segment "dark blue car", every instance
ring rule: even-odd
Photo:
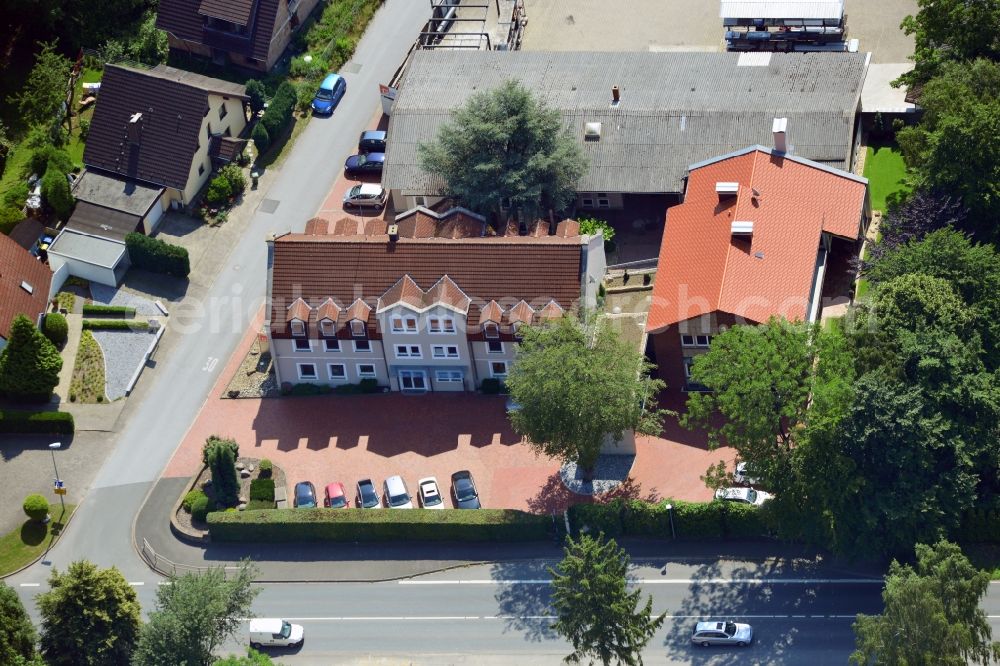
[[[305,481],[296,484],[294,490],[294,506],[297,508],[313,508],[317,507],[315,488],[311,482]]]
[[[348,158],[345,163],[345,174],[349,175],[370,174],[381,174],[386,154],[373,152],[371,153],[353,155]]]
[[[332,114],[346,92],[346,81],[337,74],[332,73],[327,75],[317,92],[311,105],[314,112],[320,114]]]

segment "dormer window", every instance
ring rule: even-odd
[[[418,329],[417,317],[407,316],[402,316],[396,315],[391,318],[391,328],[393,333],[416,333]]]
[[[428,329],[430,333],[455,333],[455,327],[454,320],[449,317],[435,317],[433,316],[428,318]]]
[[[322,335],[327,336],[335,336],[335,326],[334,322],[328,319],[323,319],[320,324]]]
[[[366,337],[366,327],[365,322],[358,320],[352,320],[350,326],[351,324],[351,332],[353,337],[361,338]]]
[[[499,338],[499,328],[497,324],[492,322],[489,322],[484,325],[484,333],[486,338],[494,339]]]
[[[296,319],[290,322],[291,332],[293,336],[300,337],[305,336],[306,332],[305,322]]]

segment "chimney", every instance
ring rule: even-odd
[[[612,105],[617,106],[620,101],[620,92],[618,86],[612,86]]]
[[[398,224],[390,224],[388,227],[388,234],[390,243],[394,243],[399,240]]]
[[[127,128],[127,133],[129,144],[138,144],[140,137],[140,133],[142,125],[142,112],[137,112],[131,116]]]
[[[781,153],[787,153],[787,118],[775,118],[773,121],[772,130],[774,145],[774,150]]]

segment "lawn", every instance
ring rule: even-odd
[[[81,403],[97,403],[106,401],[105,388],[105,373],[103,353],[99,345],[89,330],[83,330],[81,339],[74,365],[70,389],[70,401]]]
[[[870,182],[870,190],[872,209],[885,211],[887,198],[895,192],[906,191],[910,189],[904,182],[906,171],[905,164],[901,153],[895,143],[889,144],[875,144],[867,148],[864,175]]]
[[[0,576],[5,576],[27,565],[39,557],[53,544],[73,513],[75,506],[71,504],[65,504],[65,513],[57,501],[56,503],[50,506],[51,521],[47,524],[42,524],[29,520],[20,527],[7,534],[0,537]]]

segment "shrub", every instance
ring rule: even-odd
[[[5,410],[0,410],[0,433],[11,434],[73,434],[75,430],[73,415],[67,412],[36,412]]]
[[[82,323],[83,330],[131,330],[133,331],[146,330],[150,327],[147,321],[126,320],[106,319],[91,320],[93,319],[84,319]]]
[[[329,69],[329,63],[321,57],[312,55],[307,63],[306,59],[308,54],[303,54],[292,59],[290,66],[290,75],[294,78],[301,78],[316,79],[326,74]]]
[[[232,450],[234,459],[239,457],[239,448],[238,443],[234,440],[221,438],[216,435],[213,435],[208,438],[203,446],[202,459],[203,464],[207,466],[209,463],[209,452],[219,443],[229,447]]]
[[[266,100],[266,92],[264,84],[258,80],[254,79],[249,79],[246,83],[246,93],[249,98],[249,102],[252,113],[256,114],[264,108],[264,104]]]
[[[82,310],[84,315],[96,315],[94,316],[108,315],[134,317],[136,311],[135,307],[95,304],[89,304],[83,306]]]
[[[273,141],[290,121],[297,101],[297,96],[294,86],[288,81],[284,81],[278,88],[270,102],[260,122],[265,126],[270,137]]]
[[[759,537],[766,534],[767,530],[762,519],[760,508],[745,504],[727,503],[725,513],[725,520],[726,536],[733,538],[750,538]]]
[[[317,83],[313,80],[305,80],[295,83],[296,97],[296,107],[300,113],[307,113],[311,109],[311,105],[318,87]]]
[[[44,496],[37,494],[31,494],[26,497],[22,506],[24,512],[32,521],[41,522],[48,516],[49,504]]]
[[[59,218],[64,219],[68,216],[73,207],[73,199],[65,172],[50,164],[42,178],[41,187],[41,194],[43,199],[53,210]]]
[[[128,234],[125,239],[127,248],[133,265],[138,268],[179,277],[187,277],[190,271],[190,264],[187,250],[141,234],[133,232]]]
[[[208,514],[216,508],[214,502],[206,495],[202,494],[202,496],[196,498],[192,501],[190,513],[193,520],[201,522],[205,521]]]
[[[266,152],[270,145],[270,137],[266,128],[262,122],[258,122],[251,133],[251,137],[259,153]]]
[[[349,37],[339,37],[333,42],[327,50],[330,58],[333,62],[342,64],[347,62],[353,54],[356,47],[356,40]]]
[[[44,175],[50,167],[54,167],[64,175],[73,171],[74,165],[71,158],[67,152],[47,141],[32,152],[27,164],[25,175],[35,174],[40,176]]]
[[[481,384],[481,389],[484,394],[500,394],[502,386],[500,380],[496,378],[485,378]]]
[[[26,182],[22,181],[11,187],[4,195],[3,200],[3,206],[14,208],[20,211],[24,208],[26,200],[30,193],[30,188]]]
[[[90,120],[86,118],[81,118],[78,123],[79,129],[79,137],[82,142],[86,142],[87,138],[89,134],[90,124]]]
[[[551,517],[512,510],[484,509],[472,511],[449,509],[438,511],[334,511],[319,509],[282,509],[269,511],[217,512],[209,514],[208,523],[212,542],[381,541],[410,540],[445,541],[530,541],[550,538],[553,523]]]
[[[760,508],[753,506],[720,501],[713,501],[704,503],[667,500],[655,504],[636,500],[624,500],[616,499],[606,504],[590,504],[576,505],[570,508],[570,517],[575,529],[580,530],[585,526],[593,533],[601,531],[610,536],[635,536],[667,538],[671,536],[670,511],[666,508],[669,503],[673,506],[674,531],[677,538],[694,539],[751,538],[766,536],[768,532]]]
[[[369,394],[379,392],[380,388],[376,379],[370,378],[364,378],[366,379],[361,379],[358,385],[362,393]]]
[[[192,511],[192,507],[195,501],[202,497],[207,499],[207,495],[201,489],[193,489],[187,493],[182,501],[182,505],[183,509],[190,513]]]
[[[609,242],[614,238],[615,230],[607,221],[594,218],[580,218],[578,221],[581,235],[592,235],[601,232],[605,243]]]
[[[266,479],[272,478],[273,470],[273,465],[270,460],[265,458],[260,460],[258,467],[259,473],[259,478]]]
[[[582,530],[585,525],[590,533],[603,532],[606,536],[615,537],[623,533],[621,516],[624,506],[623,501],[617,499],[605,504],[582,504],[571,507],[571,518],[576,529]]]
[[[273,502],[275,498],[275,484],[273,479],[267,478],[258,478],[251,481],[249,492],[249,500],[261,500]]]
[[[233,506],[238,502],[240,487],[239,475],[235,467],[236,459],[232,448],[226,441],[216,440],[208,450],[207,458],[212,480],[212,486],[216,501],[223,506]]]
[[[259,510],[272,510],[276,507],[274,501],[260,500],[255,500],[251,499],[246,505],[245,509],[250,511]]]
[[[30,319],[23,315],[16,315],[11,324],[7,344],[0,352],[0,393],[12,399],[33,402],[46,402],[50,399],[52,391],[59,384],[59,373],[62,367],[62,359],[55,347],[35,325]]]
[[[61,313],[50,313],[45,315],[43,326],[43,332],[48,339],[54,344],[58,346],[62,345],[67,341],[68,335],[68,324],[66,319]]]
[[[205,195],[205,200],[211,204],[220,204],[228,200],[232,193],[230,182],[220,174],[215,176],[210,182]]]
[[[25,218],[25,214],[21,210],[11,207],[2,207],[0,210],[0,234],[9,235],[14,228],[18,224]]]
[[[234,164],[229,164],[222,167],[219,172],[219,177],[221,177],[228,183],[232,196],[237,196],[243,193],[246,189],[247,183],[241,168]]]

